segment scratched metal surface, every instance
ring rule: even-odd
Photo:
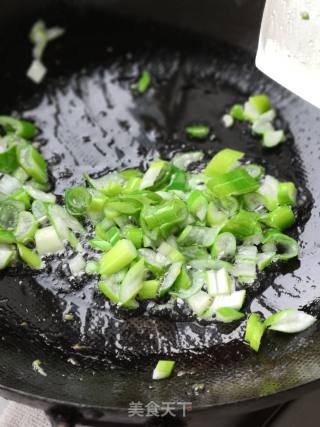
[[[16,52],[1,47],[5,66],[2,71],[0,107],[4,113],[14,112],[36,121],[42,132],[38,138],[43,153],[49,163],[54,190],[60,195],[66,186],[82,182],[82,172],[98,173],[128,166],[143,167],[157,152],[166,158],[181,150],[203,149],[208,158],[220,149],[227,146],[246,151],[249,159],[264,163],[268,172],[284,180],[294,180],[299,186],[298,226],[291,233],[299,236],[301,255],[300,260],[267,269],[249,291],[245,311],[260,311],[265,315],[288,306],[302,308],[318,316],[320,291],[317,285],[320,271],[318,233],[319,206],[318,163],[320,154],[318,116],[316,111],[266,79],[254,69],[252,57],[244,51],[222,44],[207,45],[201,38],[112,19],[105,21],[94,15],[94,25],[83,31],[83,21],[69,23],[67,36],[51,46],[45,59],[50,71],[46,82],[39,89],[24,80],[23,74],[29,55],[28,43],[21,41],[21,52],[18,63]],[[167,307],[162,310],[146,310],[144,304],[138,312],[127,312],[111,307],[96,290],[96,280],[85,277],[80,281],[69,280],[59,259],[53,259],[44,272],[34,276],[27,269],[1,273],[0,286],[3,351],[0,357],[1,384],[46,398],[103,407],[126,408],[129,400],[154,401],[192,398],[196,407],[219,405],[270,394],[316,379],[320,376],[319,359],[319,330],[317,325],[300,335],[290,337],[267,333],[260,355],[254,355],[243,342],[244,323],[218,326],[215,322],[201,323],[179,307]],[[289,136],[287,143],[272,151],[265,151],[244,125],[237,125],[232,131],[221,126],[220,118],[229,106],[253,92],[266,91],[280,111]],[[178,371],[186,373],[161,384],[150,384],[151,370],[156,359],[165,354],[178,359]],[[183,130],[186,124],[198,121],[209,124],[216,138],[200,145],[186,139]],[[143,96],[135,96],[130,88],[143,68],[149,68],[153,77],[152,88]],[[32,373],[31,362],[37,358],[42,360],[49,377],[43,378]],[[193,382],[206,382],[206,392],[197,396],[192,395],[191,386]],[[63,322],[63,314],[71,310],[75,314],[74,322]],[[81,343],[82,351],[74,351],[72,345]],[[132,38],[121,36],[124,26]],[[70,357],[76,362],[75,366],[70,363]]]

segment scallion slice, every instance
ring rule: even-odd
[[[175,365],[175,361],[163,360],[159,360],[157,364],[155,370],[154,368],[152,379],[154,380],[158,380],[165,379],[170,377],[173,371]]]
[[[148,70],[144,70],[141,76],[136,84],[132,85],[132,88],[142,94],[147,91],[151,83],[151,75],[149,71]]]
[[[225,268],[223,268],[216,271],[211,270],[206,272],[206,283],[209,295],[213,297],[220,295],[231,295],[231,278]]]
[[[265,320],[264,325],[270,329],[276,331],[288,333],[297,333],[303,331],[308,328],[318,320],[314,317],[301,311],[294,309],[286,309],[272,315]]]
[[[37,230],[35,234],[35,240],[37,251],[40,255],[48,255],[52,254],[57,253],[64,250],[64,245],[62,241],[59,237],[54,227],[52,226],[48,226]]]
[[[88,211],[91,204],[92,198],[91,194],[89,192],[86,187],[81,186],[77,186],[79,187],[75,187],[65,190],[65,198],[66,208],[69,214],[76,216],[81,216],[85,215]]]
[[[208,126],[204,125],[191,125],[193,126],[188,126],[185,128],[186,134],[195,139],[204,139],[208,136],[210,132],[210,128]]]
[[[187,299],[187,302],[189,306],[195,315],[200,316],[208,309],[212,302],[212,300],[209,295],[205,292],[201,290],[196,293]]]
[[[41,269],[43,266],[41,259],[38,254],[20,243],[18,243],[17,246],[20,258],[30,267],[37,270]]]
[[[244,157],[244,153],[239,151],[227,148],[218,152],[211,160],[208,164],[204,170],[204,173],[208,176],[220,176],[225,174],[229,172],[233,169],[238,166],[238,162]]]
[[[199,151],[193,151],[195,152],[180,153],[176,154],[172,160],[173,165],[182,170],[186,171],[191,164],[194,163],[202,161],[204,156],[203,152]]]
[[[71,273],[74,276],[76,276],[84,272],[85,270],[86,265],[86,261],[85,260],[81,254],[77,254],[77,255],[70,259],[68,262]]]
[[[31,212],[23,211],[19,213],[17,225],[15,231],[15,236],[17,241],[22,243],[26,243],[30,242],[34,238],[36,231],[38,227],[38,224]]]
[[[6,244],[2,243],[0,243],[0,270],[2,270],[8,266],[13,258],[15,253],[14,249],[10,246]]]
[[[56,197],[54,194],[50,193],[46,193],[38,189],[37,189],[30,185],[25,185],[24,188],[31,198],[35,200],[38,200],[45,203],[55,203],[56,201]]]
[[[255,351],[258,352],[258,351],[260,347],[261,340],[266,328],[265,324],[261,321],[260,316],[256,313],[252,313],[249,318],[247,322],[245,337],[245,340],[249,343],[251,348]]]
[[[141,259],[132,266],[128,271],[123,281],[120,286],[119,297],[119,304],[124,305],[136,297],[136,296],[142,288],[143,284],[144,272],[144,261],[142,257]]]
[[[163,279],[161,283],[160,284],[159,290],[159,294],[161,297],[168,293],[170,289],[173,285],[181,272],[182,264],[181,262],[178,262],[171,265],[168,270],[163,277]]]
[[[211,250],[211,254],[213,258],[222,259],[228,259],[233,258],[236,252],[236,245],[237,245],[235,236],[232,233],[228,232],[224,232],[220,234],[219,234],[214,242],[214,243]]]
[[[109,276],[118,272],[131,263],[137,256],[137,251],[134,245],[130,240],[122,239],[115,244],[107,253],[103,255],[100,261],[100,274],[104,276]]]
[[[229,307],[221,307],[216,310],[216,320],[225,323],[229,323],[242,319],[244,316],[244,314],[237,310]]]

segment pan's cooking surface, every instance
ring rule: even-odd
[[[316,224],[319,217],[319,192],[316,167],[320,149],[315,131],[318,118],[312,116],[313,110],[266,80],[254,68],[252,58],[244,52],[218,44],[209,49],[204,47],[200,40],[169,32],[159,33],[148,28],[126,23],[126,38],[121,31],[123,23],[114,21],[95,21],[94,27],[68,25],[67,36],[49,47],[46,59],[50,72],[45,84],[38,88],[24,81],[23,59],[15,68],[17,52],[4,51],[9,72],[1,89],[0,107],[3,113],[15,112],[36,121],[42,132],[39,138],[44,156],[48,159],[56,192],[61,195],[65,187],[82,181],[83,172],[95,173],[130,166],[143,166],[157,153],[166,158],[180,150],[203,149],[207,157],[227,146],[246,151],[249,159],[264,163],[269,173],[283,180],[293,180],[299,185],[298,230],[293,230],[294,235],[300,234],[301,260],[267,269],[256,285],[249,289],[245,311],[261,311],[264,315],[288,307],[304,308],[313,315],[318,315],[320,290],[317,285],[320,271]],[[96,290],[96,280],[87,278],[70,281],[61,260],[55,259],[43,273],[33,276],[27,271],[3,273],[0,280],[0,303],[5,351],[0,356],[0,373],[4,385],[54,398],[94,405],[126,408],[131,400],[151,401],[195,399],[195,405],[220,404],[267,394],[318,378],[320,374],[318,361],[319,333],[317,326],[300,335],[289,337],[267,333],[260,354],[254,355],[242,341],[245,322],[232,326],[198,322],[180,307],[164,305],[161,310],[143,306],[137,313],[113,309]],[[258,140],[251,136],[246,126],[236,125],[233,130],[223,128],[220,119],[228,107],[251,93],[266,91],[289,123],[292,134],[283,146],[270,151],[263,150]],[[171,355],[178,361],[176,372],[186,374],[161,383],[151,383],[151,368],[159,355]],[[210,125],[215,138],[206,143],[192,143],[186,139],[183,129],[191,122],[204,122]],[[152,87],[144,96],[135,96],[129,88],[143,69],[149,69],[153,77]],[[40,358],[49,377],[43,378],[32,372],[31,362]],[[192,383],[206,382],[206,392],[196,397],[192,395]],[[75,320],[66,322],[62,316],[72,310]],[[72,345],[81,343],[82,351],[74,351]],[[30,51],[27,46],[20,45],[25,53]]]

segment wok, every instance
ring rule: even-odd
[[[298,260],[268,268],[259,277],[258,283],[249,289],[245,312],[258,311],[265,315],[287,307],[301,308],[316,316],[319,312],[320,245],[319,240],[320,190],[319,184],[320,132],[318,111],[263,76],[254,66],[254,55],[264,1],[253,0],[217,1],[104,1],[34,1],[2,0],[0,19],[0,111],[34,120],[42,131],[37,140],[49,164],[54,192],[62,195],[64,187],[83,182],[83,172],[96,173],[131,166],[143,167],[157,153],[169,159],[175,152],[201,148],[209,157],[225,146],[244,150],[250,159],[264,163],[270,174],[285,180],[293,180],[299,185],[298,225],[291,233],[299,238],[301,254]],[[71,283],[63,270],[54,263],[47,270],[35,275],[29,269],[5,270],[0,277],[1,350],[0,355],[0,394],[8,398],[42,408],[56,419],[98,425],[104,423],[155,423],[159,420],[128,418],[129,402],[192,402],[192,410],[186,419],[177,409],[178,417],[161,419],[169,424],[185,425],[192,420],[201,420],[202,425],[212,425],[212,417],[258,409],[289,400],[319,386],[320,370],[320,331],[318,323],[303,333],[292,336],[267,333],[260,352],[255,355],[243,341],[245,322],[235,326],[198,322],[177,310],[154,310],[147,316],[143,306],[137,313],[116,310],[97,292],[95,280],[87,278]],[[223,128],[220,118],[234,102],[242,101],[253,92],[267,92],[280,112],[279,124],[285,126],[288,136],[286,143],[270,151],[264,149],[242,124],[231,130]],[[27,33],[33,22],[41,16],[48,24],[66,27],[66,35],[49,46],[44,58],[49,72],[43,84],[36,86],[24,76],[32,55]],[[201,145],[186,140],[183,130],[186,124],[197,121],[209,123],[217,137]],[[155,362],[164,355],[178,361],[174,376],[166,381],[152,382],[151,373]],[[133,96],[130,86],[146,67],[154,77],[152,87],[144,97]],[[32,369],[32,361],[40,359],[47,376],[36,374]],[[206,384],[203,392],[195,393],[193,387],[197,382]],[[74,315],[74,321],[64,321],[64,314],[71,311]]]

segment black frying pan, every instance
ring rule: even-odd
[[[254,67],[254,53],[263,5],[263,1],[189,1],[153,2],[133,1],[73,3],[2,0],[0,19],[0,111],[5,114],[13,112],[36,121],[42,132],[39,137],[43,154],[48,159],[55,191],[61,195],[64,187],[81,182],[83,171],[94,173],[129,166],[143,166],[158,152],[167,159],[180,150],[203,149],[208,157],[226,146],[246,151],[250,159],[264,163],[269,173],[285,180],[293,180],[299,184],[298,226],[292,232],[300,241],[301,257],[287,264],[268,268],[259,278],[259,283],[249,289],[245,311],[259,311],[265,314],[287,307],[301,308],[318,316],[320,291],[319,226],[320,200],[318,163],[320,151],[318,111],[262,76]],[[2,395],[77,420],[120,422],[145,422],[127,417],[129,401],[192,402],[193,410],[188,419],[200,418],[203,425],[212,424],[211,414],[253,410],[290,399],[317,385],[320,377],[320,331],[318,325],[294,337],[267,333],[259,354],[254,354],[242,340],[245,324],[234,326],[198,322],[176,309],[166,308],[147,317],[143,306],[139,312],[116,311],[96,290],[95,282],[88,278],[70,284],[64,271],[53,262],[51,269],[34,276],[28,269],[4,271],[0,278],[0,315],[1,321],[0,386]],[[249,93],[266,91],[281,113],[280,124],[287,127],[289,138],[281,147],[266,152],[243,125],[231,130],[223,129],[220,117],[233,102],[244,100]],[[38,87],[25,78],[31,51],[27,36],[31,24],[41,16],[49,23],[67,27],[67,35],[50,46],[44,58],[50,71],[45,83]],[[199,145],[186,140],[183,131],[186,124],[197,121],[206,122],[214,129],[216,140]],[[157,359],[168,355],[177,360],[175,375],[167,381],[151,382],[151,371]],[[154,78],[153,87],[144,97],[132,97],[129,86],[144,68],[149,68]],[[42,361],[47,377],[34,373],[31,365],[36,358]],[[205,383],[205,392],[196,394],[191,386],[196,383]],[[72,310],[75,321],[64,322],[63,315]],[[74,344],[81,344],[81,349],[75,350]],[[130,17],[120,17],[125,11]]]

